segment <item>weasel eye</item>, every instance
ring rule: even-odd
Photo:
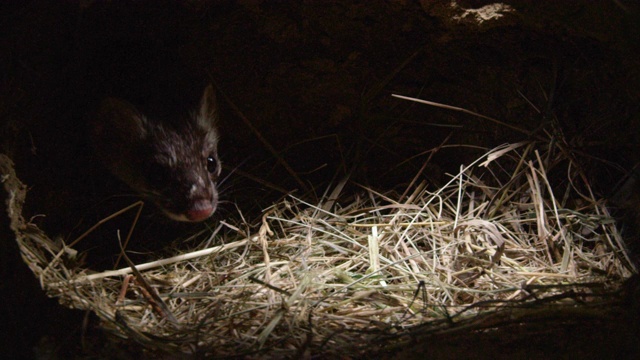
[[[218,162],[216,158],[213,156],[211,155],[207,157],[207,165],[206,163],[207,171],[212,174],[213,174],[217,173],[218,169]]]

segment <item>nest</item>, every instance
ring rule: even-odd
[[[3,181],[8,193],[8,211],[23,258],[40,281],[43,289],[67,307],[93,311],[102,321],[103,328],[118,337],[142,344],[148,351],[209,356],[256,356],[295,357],[307,355],[363,354],[368,351],[396,346],[406,340],[406,334],[430,333],[490,323],[497,318],[518,321],[517,312],[561,312],[567,309],[594,309],[618,291],[624,280],[637,272],[625,249],[622,238],[602,199],[595,198],[577,164],[567,153],[537,141],[498,146],[471,164],[465,166],[444,185],[432,190],[418,176],[401,192],[381,193],[362,187],[361,195],[338,201],[344,182],[336,185],[316,204],[291,196],[263,211],[252,234],[244,224],[225,224],[232,230],[224,234],[202,234],[201,247],[172,257],[100,273],[69,264],[73,249],[49,239],[42,231],[22,218],[25,187],[15,178],[9,158],[2,157]]]

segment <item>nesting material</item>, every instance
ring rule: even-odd
[[[209,240],[210,234],[203,235],[203,243],[211,246],[153,262],[102,273],[68,265],[72,250],[51,241],[45,234],[21,217],[24,188],[15,178],[7,158],[3,158],[3,180],[9,194],[9,212],[22,255],[49,296],[56,297],[67,307],[92,310],[103,320],[103,327],[117,336],[135,341],[152,351],[220,356],[232,355],[293,357],[314,354],[361,354],[374,348],[394,345],[407,333],[469,327],[498,315],[504,321],[504,309],[562,312],[568,304],[573,310],[601,302],[618,289],[623,281],[637,271],[626,253],[619,232],[602,199],[595,199],[577,163],[547,144],[528,142],[500,146],[464,167],[440,188],[422,181],[420,174],[400,192],[380,193],[364,187],[360,196],[338,199],[340,186],[316,205],[291,196],[265,210],[255,233],[247,234],[239,230]],[[229,228],[252,228],[233,223]]]

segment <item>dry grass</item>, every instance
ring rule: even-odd
[[[292,196],[264,211],[257,233],[230,232],[224,236],[203,234],[202,244],[221,244],[153,262],[100,273],[68,264],[73,251],[48,239],[44,233],[22,219],[21,210],[25,190],[12,172],[9,159],[3,158],[3,180],[10,195],[9,211],[23,256],[46,292],[68,307],[92,310],[103,320],[103,327],[117,336],[137,341],[150,350],[218,356],[246,354],[292,357],[314,354],[356,354],[402,341],[403,334],[488,325],[494,319],[518,321],[513,309],[563,314],[606,302],[636,269],[629,259],[616,226],[602,199],[594,198],[577,165],[561,151],[539,141],[502,145],[461,169],[448,183],[434,190],[415,178],[403,195],[393,192],[382,194],[369,189],[348,200],[338,198],[339,191],[315,205]],[[228,227],[245,228],[240,223]]]

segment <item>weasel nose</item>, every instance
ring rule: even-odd
[[[215,210],[214,206],[210,200],[206,200],[198,200],[193,203],[190,208],[186,213],[187,218],[191,221],[196,222],[202,221],[208,218],[213,214]]]

